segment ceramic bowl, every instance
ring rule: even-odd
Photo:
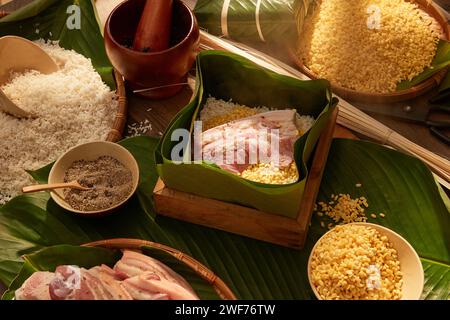
[[[375,228],[381,235],[383,235],[387,237],[397,251],[400,264],[401,271],[403,275],[402,300],[419,300],[423,291],[424,283],[424,271],[419,257],[414,249],[402,236],[387,228],[376,224],[366,223],[353,223],[353,225],[358,225]],[[317,299],[322,300],[322,299],[312,282],[311,271],[311,261],[314,252],[320,242],[328,233],[333,232],[332,229],[319,239],[319,240],[312,249],[308,262],[308,278],[312,289]]]
[[[180,0],[174,0],[170,48],[166,50],[157,52],[139,52],[131,49],[135,33],[145,4],[145,0],[127,0],[116,7],[111,13],[106,21],[104,33],[106,52],[112,64],[124,77],[132,90],[163,87],[159,89],[138,93],[142,96],[154,99],[166,98],[174,95],[182,89],[183,85],[178,84],[187,82],[187,74],[194,62],[199,49],[199,28],[195,17],[191,10]]]
[[[97,141],[79,145],[69,150],[58,159],[53,166],[49,174],[48,183],[59,183],[64,182],[65,171],[76,161],[81,160],[93,161],[102,156],[111,156],[119,161],[132,172],[132,190],[126,199],[114,206],[106,209],[94,211],[83,211],[72,208],[64,199],[63,189],[59,189],[55,190],[50,193],[53,200],[61,207],[71,212],[86,216],[102,216],[115,211],[131,198],[137,188],[139,180],[139,168],[135,159],[129,151],[123,147],[115,143],[102,141]]]

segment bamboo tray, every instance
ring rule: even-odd
[[[122,75],[118,71],[114,69],[113,73],[116,85],[116,93],[118,97],[118,107],[116,115],[111,129],[105,141],[116,142],[122,139],[123,132],[125,128],[127,117],[127,106],[126,91],[124,81]],[[1,18],[9,14],[8,13],[0,9],[0,18]]]
[[[384,94],[378,93],[362,92],[346,88],[332,83],[332,88],[335,93],[344,99],[364,103],[389,103],[400,102],[415,98],[429,91],[440,84],[447,72],[448,68],[447,67],[433,76],[413,87],[409,89]],[[423,11],[427,12],[430,16],[434,17],[441,26],[446,40],[450,40],[450,27],[447,22],[446,18],[436,6],[436,5],[428,0],[415,0],[409,2],[416,2]],[[296,49],[292,47],[288,49],[290,58],[304,74],[313,79],[318,79],[319,77],[307,67],[303,63],[298,57],[296,53]]]
[[[299,199],[301,205],[296,219],[268,213],[240,205],[207,198],[171,189],[166,187],[160,178],[153,191],[154,206],[158,214],[197,224],[241,235],[295,249],[302,249],[305,243],[315,202],[317,197],[328,154],[333,137],[338,111],[337,106],[319,139],[313,158],[302,199]]]
[[[118,109],[114,120],[113,125],[107,137],[106,141],[115,142],[121,140],[125,128],[127,117],[127,104],[126,91],[123,77],[118,71],[114,69],[114,76],[117,88],[116,93],[118,97]]]
[[[193,258],[175,249],[165,245],[144,240],[119,238],[119,239],[102,240],[85,244],[82,246],[95,247],[100,247],[114,249],[129,249],[135,251],[141,251],[141,247],[145,246],[161,250],[171,255],[178,260],[184,263],[203,279],[210,284],[221,298],[225,300],[236,300],[236,297],[228,286],[217,276],[205,266]]]

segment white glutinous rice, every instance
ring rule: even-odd
[[[200,113],[200,119],[203,123],[203,130],[207,130],[214,127],[236,120],[252,116],[256,114],[268,112],[274,110],[265,106],[251,107],[239,104],[232,101],[226,101],[212,97],[208,97]],[[315,120],[312,116],[298,115],[296,123],[299,130],[302,134],[309,130],[314,125]],[[293,109],[288,107],[287,107],[282,109]]]
[[[74,51],[61,48],[57,43],[45,43],[39,40],[37,44],[43,48],[56,62],[61,70],[57,72],[45,75],[33,70],[23,73],[12,73],[10,81],[1,87],[5,94],[15,103],[22,108],[38,116],[32,119],[18,119],[0,111],[0,183],[0,204],[4,204],[13,197],[19,194],[22,186],[32,183],[31,179],[25,170],[35,170],[57,159],[60,155],[73,146],[95,140],[105,140],[111,127],[118,108],[118,104],[115,93],[103,82],[100,76],[93,67],[90,60]]]
[[[202,122],[202,127],[203,131],[234,121],[242,119],[263,113],[269,112],[274,110],[265,106],[251,107],[239,104],[232,101],[226,101],[212,97],[209,97],[204,104],[199,117]],[[249,165],[245,170],[240,173],[241,177],[253,181],[266,184],[288,184],[295,183],[299,178],[298,170],[294,161],[289,166],[280,169],[276,166],[266,163],[260,163],[253,165]],[[296,126],[298,130],[299,137],[306,133],[314,124],[315,120],[312,116],[300,115],[296,113]],[[290,110],[293,107],[287,107],[282,109]]]

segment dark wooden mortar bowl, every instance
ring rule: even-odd
[[[187,73],[193,64],[199,48],[199,28],[195,17],[191,10],[180,0],[174,0],[170,48],[166,50],[157,52],[140,52],[131,49],[135,33],[145,4],[145,0],[127,0],[116,7],[111,13],[106,22],[104,33],[106,52],[112,64],[124,77],[132,90],[163,87],[158,89],[138,93],[146,98],[159,99],[166,98],[174,95],[181,90],[183,86],[178,84],[186,82]]]

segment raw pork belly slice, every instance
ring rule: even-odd
[[[114,270],[124,279],[140,275],[144,272],[152,272],[161,278],[172,282],[177,283],[187,290],[194,294],[195,292],[186,280],[177,273],[167,266],[159,261],[143,254],[128,250],[125,250],[121,259],[114,265]]]
[[[15,293],[15,300],[52,300],[49,292],[49,285],[54,278],[54,274],[51,272],[36,272],[31,275]]]
[[[58,266],[54,272],[36,272],[25,281],[21,288],[16,291],[15,296],[17,300],[134,300],[174,300],[178,299],[189,300],[195,300],[199,299],[187,281],[167,266],[157,260],[142,254],[125,250],[122,259],[118,261],[113,269],[105,265],[97,266],[90,269],[80,268],[76,266],[64,265]]]
[[[118,276],[114,271],[114,270],[105,265],[101,265],[103,266],[97,267],[92,268],[88,271],[99,280],[107,293],[110,297],[110,300],[133,300],[132,296],[125,290],[120,280],[121,280]]]
[[[161,299],[178,300],[199,300],[198,296],[190,290],[187,289],[178,283],[160,277],[152,272],[145,272],[143,274],[126,279],[123,283],[124,287],[133,295],[133,298],[138,300],[147,299],[144,297],[155,295],[152,299],[156,297],[161,297]]]
[[[74,267],[70,266],[60,266],[56,268],[54,280],[50,283],[50,294],[53,300],[131,300],[132,298],[122,286],[119,279],[111,268],[104,265],[92,268],[88,270],[82,268],[78,269],[78,273],[74,273]]]
[[[203,132],[202,137],[202,150],[203,160],[213,162],[217,164],[223,169],[235,173],[241,173],[251,164],[256,164],[251,162],[250,151],[266,150],[265,154],[271,158],[271,143],[278,143],[279,147],[279,161],[278,166],[282,168],[289,166],[292,163],[294,155],[294,146],[295,142],[299,136],[299,132],[296,123],[296,110],[278,110],[259,114],[216,127]],[[226,153],[233,154],[235,163],[224,163]],[[267,132],[265,139],[259,139],[260,132]],[[259,163],[264,163],[263,159],[255,159]],[[243,159],[237,160],[240,154]],[[274,129],[278,130],[278,135],[276,135]]]
[[[93,283],[91,277],[86,276],[86,269],[63,265],[57,267],[55,271],[55,276],[49,287],[51,296],[53,300],[93,300],[100,299],[101,295],[97,287],[99,283]]]

